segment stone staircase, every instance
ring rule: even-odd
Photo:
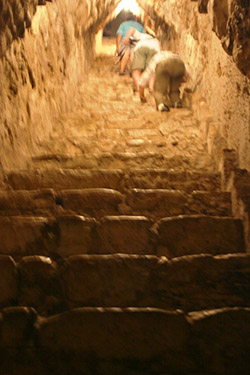
[[[222,177],[202,143],[203,137],[198,121],[191,110],[183,109],[164,114],[155,112],[151,101],[142,107],[132,95],[130,78],[115,75],[109,60],[104,58],[97,61],[88,83],[83,88],[83,105],[77,112],[57,122],[64,125],[41,146],[41,150],[33,157],[27,170],[8,171],[1,185],[0,198],[0,318],[1,374],[98,375],[224,375],[249,374],[250,286],[250,256],[246,248],[246,226],[235,210],[232,198],[234,194],[223,188]],[[104,60],[106,64],[100,72],[98,67]],[[93,102],[93,92],[99,93]],[[99,113],[94,110],[95,106],[101,109]]]

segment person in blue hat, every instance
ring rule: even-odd
[[[129,29],[132,27],[139,31],[139,32],[144,33],[144,26],[138,22],[136,21],[136,17],[133,13],[129,12],[126,17],[126,21],[120,24],[120,25],[116,33],[116,49],[115,54],[119,56],[120,56],[120,67],[119,72],[120,76],[125,74],[125,70],[129,61],[130,61],[130,67],[132,64],[132,54],[134,46],[130,44],[126,45],[123,42]]]

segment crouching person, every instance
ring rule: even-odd
[[[170,107],[174,107],[181,108],[182,106],[180,95],[180,87],[182,82],[184,81],[187,74],[184,62],[182,60],[179,55],[169,51],[162,51],[155,54],[152,58],[146,70],[142,74],[139,80],[139,94],[142,102],[144,98],[144,90],[148,83],[153,81],[153,94],[156,105],[156,109],[163,112],[168,111]]]

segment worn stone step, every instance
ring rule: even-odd
[[[212,256],[207,254],[185,256],[169,260],[165,257],[137,255],[114,254],[116,255],[75,255],[65,259],[56,261],[44,256],[26,256],[15,262],[12,257],[5,255],[0,255],[0,307],[6,307],[16,305],[33,307],[43,316],[50,315],[73,308],[90,306],[95,307],[101,306],[106,307],[149,307],[162,308],[170,310],[180,309],[187,312],[197,310],[218,308],[226,306],[250,306],[249,296],[250,290],[250,254],[232,254]]]
[[[107,188],[119,190],[120,183],[124,175],[124,172],[120,170],[101,170],[103,169],[93,170],[61,169],[37,169],[11,172],[6,175],[5,183],[13,189],[24,190],[32,190],[48,188],[59,189],[88,188]]]
[[[231,201],[231,194],[226,192],[216,192],[194,191],[189,194],[183,191],[178,190],[156,189],[133,189],[127,192],[127,204],[133,214],[138,214],[140,213],[148,217],[154,216],[159,218],[161,217],[181,215],[200,214],[223,216],[232,216]]]
[[[97,188],[108,188],[121,191],[133,188],[164,189],[172,189],[183,190],[190,192],[195,190],[208,191],[220,191],[220,173],[206,172],[194,172],[182,170],[177,171],[171,170],[151,168],[124,170],[118,169],[114,170],[102,169],[61,169],[35,169],[19,171],[13,171],[8,173],[5,178],[5,184],[16,190],[25,190],[48,189],[53,188],[57,190],[64,189]]]
[[[57,214],[61,211],[61,207],[57,203],[57,195],[53,189],[40,189],[36,190],[0,190],[0,214],[5,216],[14,215],[16,216],[25,214],[26,215],[41,215],[51,213]]]
[[[106,255],[102,256],[82,255],[69,257],[61,270],[61,276],[64,289],[69,308],[84,306],[116,306],[125,307],[130,306],[145,307],[149,306],[170,309],[180,309],[186,311],[217,308],[227,306],[250,306],[249,296],[250,290],[250,255],[244,254],[215,256],[205,255],[180,257],[169,260],[163,257],[130,255]]]
[[[136,216],[116,215],[102,217],[99,221],[94,218],[71,214],[65,214],[56,217],[28,216],[22,216],[0,217],[0,253],[19,257],[32,254],[62,257],[78,254],[112,254],[116,253],[164,255],[170,258],[184,255],[206,253],[214,254],[237,253],[245,251],[244,232],[242,220],[233,218],[201,215],[169,217],[154,221],[144,216]]]
[[[14,216],[12,217],[0,217],[0,254],[7,254],[22,257],[25,253],[26,255],[33,254],[42,254],[50,249],[50,245],[54,242],[56,231],[54,228],[54,220],[47,217],[41,216]]]
[[[81,215],[88,215],[99,218],[103,216],[110,215],[117,215],[120,213],[122,213],[119,208],[121,205],[125,203],[125,196],[116,190],[103,188],[91,188],[89,189],[79,189],[63,190],[58,192],[58,199],[62,206],[66,210],[70,210],[75,213]]]
[[[176,369],[183,370],[183,363],[180,356],[185,354],[186,346],[188,341],[189,325],[185,316],[182,312],[170,312],[153,308],[141,309],[131,308],[127,309],[111,308],[102,309],[84,308],[86,309],[76,309],[47,319],[39,324],[38,333],[38,347],[47,354],[51,352],[54,366],[63,352],[70,356],[70,352],[75,357],[73,371],[78,367],[85,368],[92,356],[97,361],[117,361],[112,372],[111,367],[112,363],[107,363],[111,373],[116,373],[116,366],[126,367],[125,363],[129,364],[127,370],[131,365],[143,369],[150,367],[152,371],[156,365],[157,373],[165,367],[170,370]]]
[[[184,255],[204,253],[216,254],[244,252],[245,250],[245,244],[243,222],[239,219],[235,218],[198,215],[180,215],[180,216],[165,218],[161,219],[157,225],[158,239],[157,254],[161,254],[170,257],[175,257]]]
[[[147,375],[170,375],[201,374],[205,375],[218,374],[214,369],[222,369],[219,374],[248,374],[250,369],[248,355],[250,348],[249,340],[250,328],[250,309],[239,307],[194,312],[187,315],[180,311],[172,311],[150,308],[82,308],[74,309],[64,313],[41,319],[34,310],[23,307],[14,307],[1,310],[1,331],[0,344],[2,349],[1,368],[2,373],[10,373],[10,367],[17,374],[16,368],[26,369],[26,373],[34,373],[34,368],[40,375],[51,374],[91,374],[104,375],[113,374],[120,375],[124,374]],[[19,353],[22,347],[22,355],[13,358],[13,353]]]
[[[186,170],[179,171],[160,169],[155,169],[141,169],[131,170],[125,177],[125,188],[158,189],[166,189],[183,190],[187,192],[191,192],[196,190],[205,191],[221,191],[221,177],[220,173],[208,172],[200,172],[184,171]]]
[[[90,188],[88,189],[72,189],[56,191],[52,189],[36,190],[0,190],[0,215],[4,216],[31,215],[52,215],[57,216],[62,213],[69,212],[85,216],[91,216],[97,218],[109,215],[143,215],[151,218],[158,218],[183,214],[190,214],[199,213],[226,216],[231,216],[231,196],[229,192],[205,192],[195,191],[189,194],[183,191],[162,189],[130,189],[123,194],[117,190],[104,188]]]
[[[71,169],[80,168],[88,168],[117,169],[139,168],[143,165],[146,168],[160,168],[171,169],[180,168],[193,171],[200,168],[207,169],[207,165],[202,164],[203,158],[191,157],[188,158],[184,156],[175,154],[172,144],[173,152],[173,156],[164,156],[164,148],[168,148],[168,154],[169,152],[169,146],[163,139],[149,140],[145,139],[145,135],[143,138],[133,138],[128,140],[126,135],[124,135],[124,149],[131,149],[131,152],[106,152],[92,153],[90,148],[89,154],[80,155],[54,154],[37,156],[32,159],[32,164],[38,167],[45,167],[49,168],[58,167]],[[149,151],[151,152],[145,151],[148,145],[152,149],[154,143],[155,145],[155,152]],[[112,139],[108,141],[109,146],[113,141]],[[161,152],[157,152],[157,148],[161,148]],[[121,144],[119,141],[119,148],[121,148]]]

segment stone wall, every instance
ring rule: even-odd
[[[25,167],[26,161],[34,147],[39,147],[46,133],[47,137],[53,129],[53,119],[77,103],[77,95],[79,84],[84,78],[93,57],[94,36],[98,28],[102,27],[105,20],[115,7],[119,0],[100,1],[80,0],[49,1],[37,0],[4,0],[0,5],[0,77],[1,81],[0,94],[0,143],[1,147],[0,156],[0,171],[4,169]]]
[[[195,96],[198,111],[206,102],[213,117],[206,118],[204,131],[206,140],[214,144],[208,145],[209,151],[219,154],[222,148],[234,149],[238,152],[239,167],[250,170],[250,141],[249,137],[250,117],[250,67],[249,63],[250,57],[249,37],[250,27],[250,4],[248,0],[200,0],[196,1],[174,0],[169,1],[149,0],[138,0],[138,2],[155,21],[159,35],[164,37],[163,44],[164,48],[177,51],[190,66],[194,80]]]
[[[34,147],[39,147],[46,133],[47,137],[53,129],[53,118],[77,104],[77,95],[79,83],[84,79],[93,56],[94,35],[102,27],[120,0],[66,0],[62,1],[28,0],[3,0],[0,5],[0,77],[1,81],[0,94],[0,142],[1,146],[0,161],[0,171],[4,169],[24,167]],[[239,167],[250,170],[250,153],[249,130],[250,119],[249,44],[249,0],[200,0],[196,1],[176,0],[167,1],[151,0],[137,0],[140,5],[155,21],[164,40],[164,47],[178,51],[189,64],[193,72],[195,93],[194,97],[198,110],[206,104],[213,115],[204,120],[204,135],[209,144],[209,152],[219,154],[222,148],[234,149],[238,152]]]

